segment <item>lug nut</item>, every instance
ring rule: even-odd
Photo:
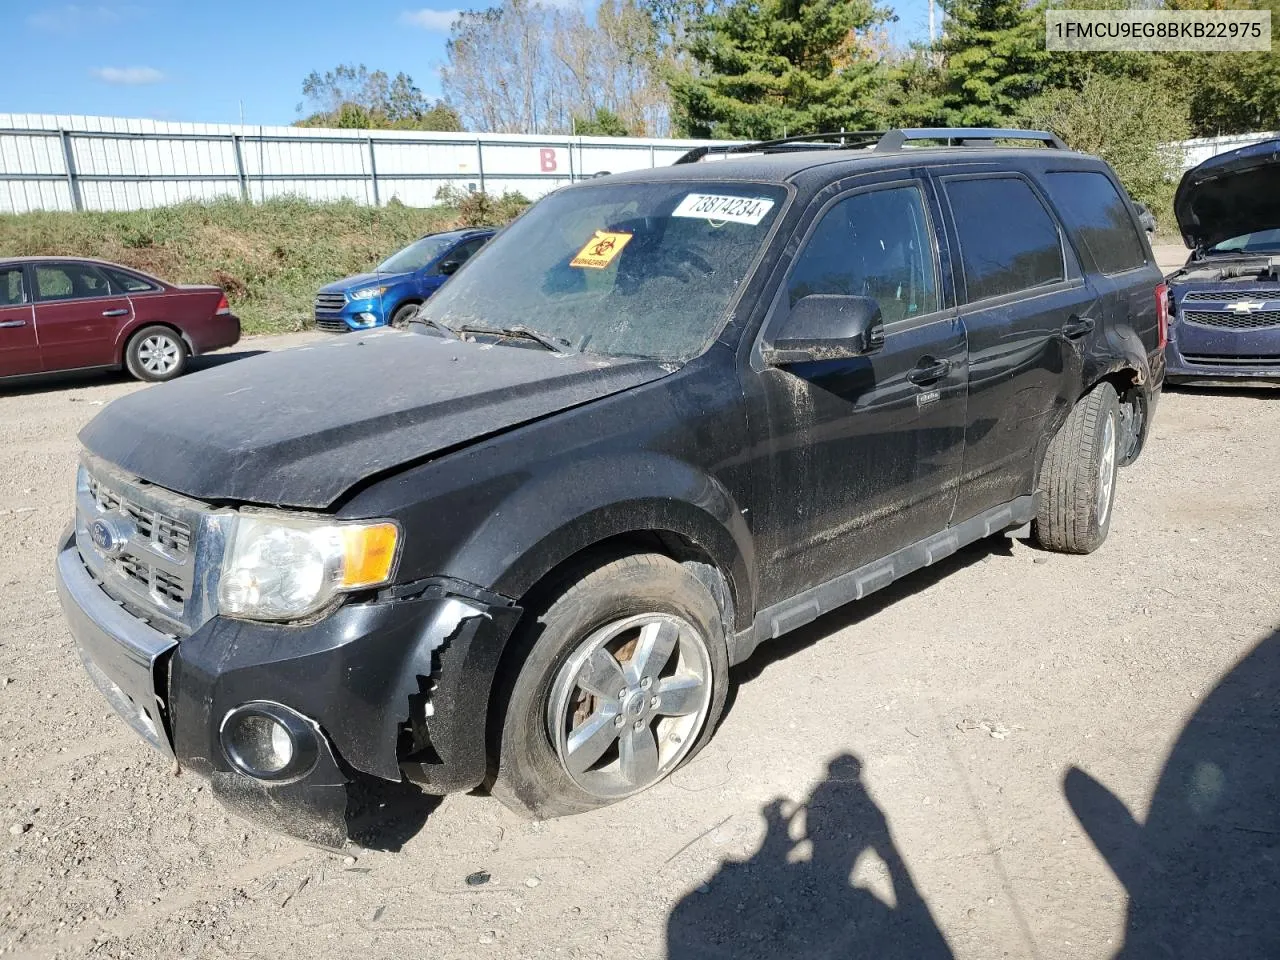
[[[651,684],[651,678],[647,677],[642,677],[640,684],[641,688],[646,690],[650,688]]]
[[[655,696],[651,698],[650,704],[651,708],[658,708],[660,701],[659,697]]]
[[[640,731],[644,729],[645,723],[643,719],[635,721],[634,728],[636,731]]]
[[[615,717],[615,728],[622,728],[625,724],[625,720],[623,716],[619,715],[620,716]]]
[[[625,688],[620,691],[618,695],[618,700],[623,700],[626,698],[628,690]]]

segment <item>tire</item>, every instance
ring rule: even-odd
[[[421,304],[414,302],[400,305],[394,312],[389,322],[389,326],[393,328],[401,329],[405,328],[420,308]]]
[[[189,357],[189,350],[183,337],[170,327],[158,325],[151,325],[138,330],[130,339],[125,352],[125,362],[129,373],[137,379],[149,382],[164,382],[175,378],[185,371]]]
[[[596,809],[655,785],[691,759],[711,737],[724,707],[729,679],[722,615],[710,593],[688,569],[662,554],[628,555],[585,572],[532,611],[514,639],[512,663],[496,684],[490,746],[497,761],[491,792],[516,813],[539,820]],[[588,677],[593,687],[610,686],[608,695],[589,694],[573,680]],[[606,654],[621,674],[598,669]],[[668,660],[656,667],[668,642],[673,644]],[[586,743],[571,752],[571,732]],[[642,672],[645,649],[656,649]],[[619,696],[611,692],[619,677],[624,684]],[[580,736],[591,728],[598,736]],[[582,769],[570,774],[570,763]]]
[[[1120,409],[1117,393],[1110,383],[1100,383],[1079,401],[1049,445],[1039,478],[1037,514],[1033,527],[1034,538],[1042,548],[1056,552],[1086,554],[1095,550],[1106,540],[1113,512],[1120,437]]]

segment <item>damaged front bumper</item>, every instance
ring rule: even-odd
[[[164,635],[133,615],[105,593],[85,568],[72,538],[65,538],[56,561],[59,597],[89,675],[133,729],[181,765],[208,778],[217,796],[235,811],[266,826],[322,846],[341,846],[347,839],[346,818],[350,783],[361,774],[394,781],[406,775],[432,794],[468,789],[480,784],[486,773],[485,730],[489,691],[504,644],[521,610],[465,585],[428,581],[389,597],[344,605],[322,620],[302,625],[254,623],[214,617],[185,639]],[[304,719],[315,730],[314,761],[284,782],[247,775],[232,762],[222,738],[223,721],[236,709],[253,702],[280,706]]]

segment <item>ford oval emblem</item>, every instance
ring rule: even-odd
[[[106,557],[115,557],[121,553],[127,541],[127,532],[109,519],[99,518],[91,522],[88,527],[88,533],[90,538],[99,551]]]

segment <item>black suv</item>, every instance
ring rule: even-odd
[[[133,727],[247,815],[318,843],[341,843],[350,784],[365,778],[410,779],[434,794],[485,784],[512,808],[540,818],[588,810],[646,789],[691,758],[713,733],[725,702],[729,668],[765,642],[989,535],[1025,527],[1043,548],[1083,554],[1103,543],[1111,520],[1116,469],[1139,455],[1163,378],[1164,290],[1134,209],[1105,162],[1069,151],[1051,135],[1007,130],[920,130],[801,139],[693,152],[671,167],[597,178],[553,192],[500,234],[425,305],[409,331],[378,332],[245,360],[117,400],[84,429],[76,518],[56,559],[61,601],[91,676]]]

